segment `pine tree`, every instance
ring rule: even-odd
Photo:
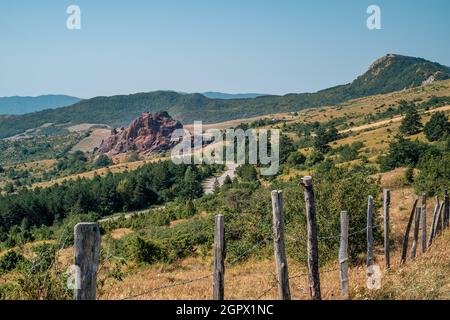
[[[409,107],[402,122],[400,127],[400,131],[402,134],[409,135],[413,135],[419,133],[422,128],[421,118],[416,108],[412,106],[410,107]]]
[[[435,112],[432,116],[429,122],[425,126],[424,131],[427,138],[431,142],[440,140],[444,140],[450,133],[450,123],[446,115],[442,112]]]

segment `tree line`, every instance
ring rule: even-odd
[[[199,197],[203,194],[201,183],[203,179],[213,174],[217,168],[212,166],[176,165],[169,161],[165,161],[145,165],[135,171],[116,174],[108,173],[104,178],[97,175],[92,179],[78,179],[74,181],[69,181],[46,188],[28,189],[22,190],[14,194],[0,196],[0,241],[4,241],[7,232],[14,226],[20,225],[26,228],[44,225],[49,226],[71,215],[90,213],[96,213],[102,217],[117,212],[137,210],[143,209],[155,204],[166,202],[177,198],[187,200]]]

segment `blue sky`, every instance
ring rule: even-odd
[[[125,94],[162,89],[189,92],[220,91],[225,92],[254,92],[278,94],[293,92],[311,92],[351,81],[366,70],[372,61],[388,52],[421,57],[450,66],[449,18],[450,0],[370,0],[318,0],[314,1],[286,0],[130,0],[126,1],[86,0],[0,1],[0,96],[23,95],[36,95],[52,93],[68,94],[86,98],[101,95]],[[80,5],[82,13],[82,30],[70,31],[66,28],[66,8],[72,4]],[[367,30],[367,7],[372,4],[380,5],[382,14],[382,30]]]

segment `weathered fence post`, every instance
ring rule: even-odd
[[[390,190],[388,189],[384,189],[383,203],[384,217],[384,251],[386,268],[390,270]]]
[[[272,191],[271,197],[272,199],[273,224],[274,242],[274,251],[275,255],[277,276],[278,284],[278,288],[279,296],[281,300],[290,300],[291,298],[289,283],[288,266],[285,252],[284,231],[284,221],[283,198],[283,191]]]
[[[411,253],[411,258],[414,259],[416,258],[417,254],[417,250],[419,238],[420,216],[421,218],[421,208],[417,207],[416,210],[414,222],[415,222],[414,225],[413,243]]]
[[[373,247],[374,243],[373,232],[373,225],[374,205],[374,201],[373,196],[369,196],[368,198],[367,217],[367,267],[369,268],[374,265],[374,258]]]
[[[78,223],[74,229],[74,253],[75,257],[74,261],[77,280],[76,279],[77,288],[74,289],[74,296],[75,300],[96,300],[96,294],[97,272],[100,256],[101,237],[99,227],[97,223]]]
[[[341,224],[340,245],[339,254],[340,272],[341,294],[344,299],[349,299],[349,288],[348,267],[349,263],[348,258],[348,248],[349,220],[347,211],[342,211],[340,217]]]
[[[438,214],[438,220],[437,218],[438,223],[438,227],[436,229],[436,235],[437,233],[437,232],[442,233],[444,230],[444,210],[445,204],[443,201],[440,206],[440,208]]]
[[[314,199],[314,194],[312,177],[308,176],[302,179],[303,181],[306,209],[308,241],[307,247],[308,253],[309,284],[311,297],[315,300],[321,300],[320,281],[318,257],[318,236],[316,216],[316,211]]]
[[[401,259],[401,264],[402,264],[406,263],[409,240],[409,236],[412,224],[415,216],[416,210],[417,205],[419,200],[418,196],[416,194],[414,202],[410,215],[405,234],[403,242],[402,252]]]
[[[422,253],[425,253],[427,249],[427,202],[427,198],[426,193],[423,193],[422,196]]]
[[[217,215],[215,221],[215,226],[214,249],[214,261],[213,284],[213,300],[224,300],[224,283],[225,263],[224,265],[225,257],[225,251],[224,228],[224,215]]]
[[[440,205],[439,199],[440,198],[436,197],[436,201],[432,219],[430,230],[430,233],[428,246],[429,248],[432,244],[435,236],[437,225],[438,220],[438,216]]]
[[[444,211],[444,222],[445,228],[448,228],[450,223],[450,204],[448,196],[448,190],[445,190],[444,197],[444,206],[445,204]]]

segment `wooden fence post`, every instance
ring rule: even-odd
[[[309,284],[310,288],[310,293],[313,300],[321,300],[320,281],[318,258],[319,258],[318,251],[318,236],[316,216],[316,211],[314,199],[314,194],[312,177],[308,176],[302,179],[303,181],[306,209],[308,241],[307,247],[308,253]]]
[[[419,232],[421,213],[421,208],[417,207],[416,210],[414,222],[415,222],[414,225],[413,243],[411,253],[411,258],[414,259],[416,258],[417,254],[417,250],[419,238]]]
[[[367,266],[368,268],[372,266],[373,266],[374,262],[373,243],[374,243],[373,232],[373,225],[374,205],[374,201],[373,196],[369,196],[368,198],[367,217]]]
[[[427,249],[427,202],[427,197],[426,193],[423,193],[422,196],[422,253],[425,253]]]
[[[448,228],[450,223],[450,204],[448,196],[448,190],[445,190],[444,197],[444,206],[445,204],[444,211],[444,222],[445,228]]]
[[[384,189],[383,203],[384,217],[384,251],[386,268],[390,270],[390,190],[388,189]]]
[[[76,282],[80,286],[74,289],[74,296],[75,300],[96,300],[96,291],[97,273],[100,256],[101,239],[99,227],[97,223],[78,223],[74,229],[74,261],[78,279]]]
[[[405,234],[403,242],[402,252],[401,259],[401,264],[402,264],[406,263],[409,240],[409,236],[412,224],[415,216],[416,210],[417,205],[419,200],[418,196],[416,194],[414,202],[410,215]]]
[[[440,206],[440,208],[438,212],[438,217],[437,219],[438,225],[436,229],[436,235],[438,232],[440,233],[444,231],[444,210],[445,204],[443,201]]]
[[[271,197],[272,201],[273,224],[274,242],[274,249],[276,264],[278,287],[279,296],[281,300],[290,300],[291,298],[289,283],[288,266],[285,251],[284,226],[283,194],[283,191],[272,191]]]
[[[340,217],[341,224],[340,245],[339,254],[340,272],[341,294],[344,299],[349,299],[349,288],[348,267],[349,263],[348,258],[348,248],[349,220],[347,211],[342,211]]]
[[[217,215],[215,221],[215,226],[214,249],[214,261],[213,284],[213,300],[224,300],[224,283],[225,263],[224,265],[225,257],[225,251],[224,228],[224,215]]]
[[[436,201],[434,210],[431,224],[430,231],[428,246],[429,248],[432,244],[435,236],[437,226],[439,209],[440,207],[440,203],[438,197],[436,197]]]

